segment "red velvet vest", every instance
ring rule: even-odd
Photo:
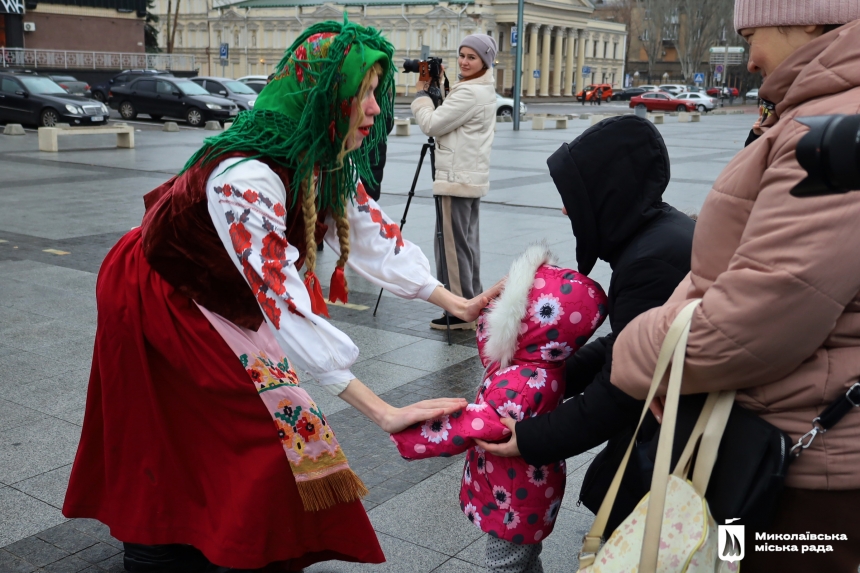
[[[203,306],[236,324],[256,331],[265,319],[242,273],[237,269],[233,260],[234,254],[226,249],[218,235],[208,211],[206,184],[213,171],[223,160],[248,154],[238,152],[227,154],[204,166],[197,164],[181,175],[176,176],[144,196],[146,210],[142,224],[143,252],[151,267],[176,289]],[[268,159],[258,159],[273,170],[281,179],[287,191],[285,223],[288,243],[297,248],[301,254],[295,268],[301,268],[306,250],[305,235],[301,200],[296,200],[292,208],[291,171]]]

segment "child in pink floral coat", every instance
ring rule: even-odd
[[[563,400],[565,390],[564,360],[587,342],[606,316],[606,295],[597,283],[575,271],[554,266],[555,258],[543,243],[531,247],[513,263],[503,293],[482,313],[477,326],[477,340],[482,362],[487,371],[474,403],[464,410],[416,425],[391,437],[403,457],[410,460],[457,454],[468,450],[460,495],[460,505],[469,520],[488,534],[487,557],[489,571],[543,571],[540,560],[541,540],[552,532],[564,491],[566,475],[564,462],[538,467],[529,466],[522,458],[500,458],[486,452],[474,443],[474,438],[490,441],[503,440],[509,432],[499,419],[505,416],[519,420],[551,411]]]

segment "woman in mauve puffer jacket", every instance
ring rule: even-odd
[[[798,439],[812,428],[812,420],[856,383],[860,373],[860,192],[803,198],[788,194],[807,175],[794,156],[798,142],[810,129],[797,119],[807,116],[860,113],[860,3],[855,0],[782,0],[778,8],[769,0],[735,0],[735,27],[750,45],[749,69],[765,76],[759,96],[774,104],[774,112],[763,122],[764,135],[740,152],[718,177],[700,212],[694,236],[691,271],[666,304],[638,316],[623,330],[614,344],[611,382],[636,398],[645,398],[663,338],[676,314],[691,299],[704,299],[695,313],[689,338],[683,392],[694,393],[737,388],[737,402]],[[815,545],[832,546],[833,552],[800,552],[806,540],[777,545],[797,545],[798,551],[756,552],[757,540],[747,531],[743,571],[819,571],[855,573],[860,562],[860,408],[853,408],[834,428],[818,436],[790,467],[786,487],[769,534],[845,534]]]

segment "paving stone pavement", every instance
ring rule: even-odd
[[[0,573],[123,571],[121,545],[97,520],[65,519],[60,511],[81,428],[96,320],[94,293],[96,274],[103,258],[117,239],[139,222],[143,211],[141,196],[177,172],[206,135],[197,129],[166,133],[142,127],[133,150],[115,149],[110,135],[63,141],[60,153],[39,153],[35,132],[22,137],[0,136],[0,337]],[[389,561],[379,567],[328,561],[308,568],[308,573],[333,573],[357,571],[424,572],[482,572],[484,535],[462,516],[457,499],[463,456],[408,462],[398,456],[387,435],[345,403],[323,391],[300,373],[332,423],[354,468],[371,490],[364,502]],[[428,322],[441,313],[424,301],[404,301],[384,293],[376,317],[372,316],[379,289],[349,271],[351,307],[331,307],[332,321],[355,340],[362,352],[353,372],[388,402],[399,406],[424,398],[446,396],[473,397],[481,375],[473,332],[454,330],[450,347],[443,332],[428,329]],[[516,134],[509,124],[499,124],[492,156],[491,191],[481,204],[482,276],[486,287],[503,276],[514,257],[530,243],[544,238],[558,254],[561,264],[575,267],[575,242],[544,162],[562,141],[570,141],[590,123],[573,119],[568,130],[531,131],[528,123]],[[670,152],[673,177],[664,199],[685,211],[697,211],[717,174],[742,146],[753,116],[704,116],[700,124],[679,124],[673,117],[660,127]],[[573,571],[582,535],[591,524],[592,514],[576,504],[580,482],[595,451],[568,460],[568,488],[555,533],[546,540],[542,558],[547,572]],[[391,137],[381,205],[393,219],[400,221],[423,138],[414,126],[411,137]],[[434,212],[430,190],[429,166],[425,166],[404,227],[404,236],[420,246],[432,261]],[[319,256],[320,277],[332,272],[335,260],[329,249]],[[591,275],[607,288],[611,270],[600,262]]]

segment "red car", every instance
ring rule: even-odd
[[[693,101],[677,99],[665,92],[650,92],[631,98],[629,108],[644,107],[649,111],[696,111],[696,105]]]
[[[711,87],[706,90],[706,94],[713,97],[717,97],[719,96],[724,97],[726,96],[721,96],[722,92],[722,87]],[[736,87],[732,87],[728,89],[730,89],[732,97],[735,98],[739,97],[739,91]]]

